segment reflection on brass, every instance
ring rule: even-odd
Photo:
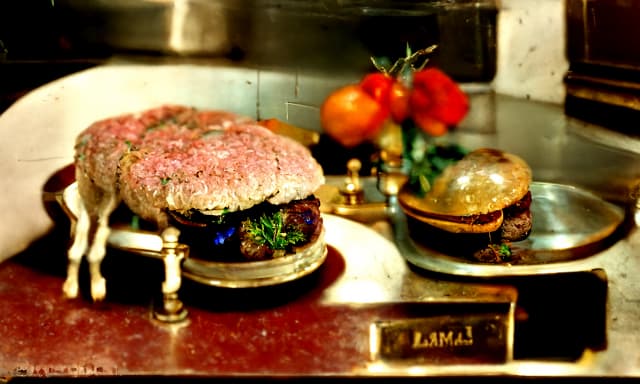
[[[388,219],[390,214],[389,195],[385,195],[378,187],[377,179],[372,177],[360,177],[359,172],[362,166],[360,161],[352,158],[347,164],[347,176],[327,176],[325,185],[321,186],[314,194],[321,200],[320,210],[324,213],[328,213],[364,223],[371,223]],[[402,182],[400,177],[397,182]]]
[[[165,280],[162,284],[163,299],[161,307],[154,310],[154,317],[159,320],[172,323],[183,321],[187,318],[188,312],[181,301],[178,297],[178,291],[181,285],[181,265],[182,261],[188,254],[188,246],[179,243],[179,230],[173,227],[168,227],[161,234],[163,242],[162,257],[165,268]]]
[[[317,145],[320,140],[320,135],[318,132],[296,126],[286,122],[274,118],[261,120],[260,119],[259,124],[280,135],[286,136],[295,140],[305,146]]]
[[[361,161],[355,158],[348,161],[347,166],[347,176],[345,183],[340,192],[344,198],[345,205],[353,205],[364,203],[364,192],[360,184],[359,172],[362,166]]]
[[[366,203],[354,205],[348,204],[333,204],[324,211],[333,214],[349,219],[364,223],[371,223],[387,219],[389,214],[389,207],[387,203],[381,202],[374,203]]]
[[[377,139],[377,144],[380,148],[380,158],[384,165],[394,168],[401,168],[403,161],[404,146],[402,128],[400,125],[388,120],[384,125]]]
[[[502,364],[513,360],[513,332],[515,302],[498,304],[493,303],[484,308],[473,305],[458,304],[456,308],[450,305],[442,312],[421,317],[374,321],[371,327],[370,342],[371,359],[397,364],[401,363],[435,365],[462,364]],[[425,307],[432,305],[424,302]]]
[[[407,181],[408,177],[406,173],[399,169],[392,169],[384,171],[380,171],[378,175],[378,187],[382,193],[388,196],[397,196],[400,191]]]
[[[153,314],[154,318],[165,323],[177,323],[186,320],[188,316],[188,312],[179,298],[177,292],[169,294],[163,294],[162,306],[159,308],[155,308]]]
[[[392,202],[408,179],[407,173],[402,170],[402,163],[393,164],[385,163],[382,169],[376,171],[376,176],[363,178],[358,175],[361,168],[361,161],[352,158],[347,164],[347,175],[345,179],[338,179],[329,175],[326,182],[315,194],[321,201],[321,211],[333,214],[364,223],[371,223],[389,219],[396,208]]]

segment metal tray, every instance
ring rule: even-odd
[[[611,245],[625,218],[625,211],[620,207],[608,202],[585,190],[567,185],[551,183],[533,182],[531,186],[532,200],[531,210],[533,217],[533,227],[530,235],[526,240],[512,243],[513,252],[518,255],[514,262],[496,264],[479,262],[463,255],[456,255],[431,248],[428,240],[417,240],[421,233],[412,233],[407,217],[398,209],[397,214],[392,217],[395,241],[401,253],[409,263],[426,270],[454,275],[484,277],[530,275],[573,271],[580,268],[581,261]]]

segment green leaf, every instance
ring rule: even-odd
[[[436,178],[449,166],[463,158],[469,152],[464,148],[457,144],[443,144],[429,143],[422,156],[412,155],[408,181],[409,185],[416,194],[422,196],[430,190]],[[403,133],[407,133],[407,141],[409,149],[416,145],[417,135],[414,129],[407,127]]]

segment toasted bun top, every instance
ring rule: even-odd
[[[524,160],[515,155],[494,149],[483,148],[473,151],[454,164],[446,168],[442,174],[436,178],[430,191],[423,197],[418,196],[405,192],[400,197],[402,205],[411,210],[414,215],[421,214],[428,216],[461,216],[480,215],[501,210],[515,203],[524,197],[528,191],[532,180],[531,169]]]
[[[156,132],[136,149],[125,154],[120,161],[119,170],[120,186],[124,201],[132,209],[147,219],[159,210],[185,211],[192,209],[217,212],[221,210],[234,211],[246,209],[265,201],[274,204],[280,204],[307,197],[313,193],[324,181],[323,171],[308,149],[292,139],[278,135],[257,124],[238,123],[225,126],[216,126],[200,131],[178,125],[167,126]]]

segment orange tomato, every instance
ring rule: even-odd
[[[322,127],[327,134],[345,147],[353,147],[376,136],[382,128],[382,124],[388,115],[388,109],[386,109],[359,85],[354,84],[345,86],[331,93],[324,101],[320,109],[320,116]]]

